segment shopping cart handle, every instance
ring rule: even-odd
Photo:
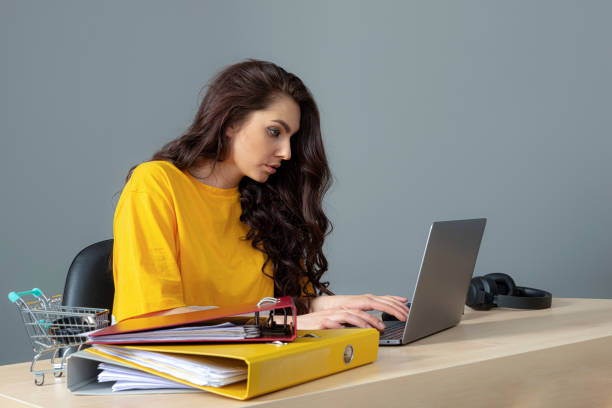
[[[9,300],[13,303],[15,303],[20,297],[24,295],[31,294],[37,297],[39,297],[43,294],[41,290],[37,288],[33,288],[32,290],[20,292],[10,292],[8,295]]]

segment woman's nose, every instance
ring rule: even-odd
[[[290,160],[291,156],[291,150],[290,141],[288,137],[287,139],[282,142],[278,153],[278,156],[282,158],[282,160]]]

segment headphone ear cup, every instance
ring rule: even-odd
[[[498,288],[496,283],[493,279],[486,277],[480,277],[481,281],[484,288],[484,301],[483,310],[488,310],[496,306],[494,297],[498,294]]]
[[[471,281],[466,300],[466,305],[476,310],[486,310],[490,309],[492,305],[493,297],[487,290],[490,289],[491,283],[495,285],[494,281],[488,282],[484,282],[485,278],[481,277],[474,277]]]
[[[495,295],[499,294],[500,295],[511,296],[515,293],[516,289],[516,285],[513,279],[509,275],[501,273],[492,273],[484,276],[486,278],[488,278],[496,282],[495,283],[497,288]]]
[[[499,292],[498,287],[496,281],[486,276],[482,276],[484,277],[481,277],[482,283],[484,287],[485,292],[491,296],[491,301],[493,300],[492,297],[500,293]]]
[[[475,308],[479,303],[479,294],[483,289],[482,284],[478,285],[478,277],[474,277],[471,281],[468,291],[466,299],[466,305],[470,307]]]

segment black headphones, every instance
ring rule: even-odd
[[[508,275],[501,273],[492,273],[481,277],[474,277],[471,281],[466,300],[466,305],[476,310],[488,310],[495,306],[522,309],[540,309],[551,308],[552,294],[543,290],[525,287],[516,286],[514,280]]]

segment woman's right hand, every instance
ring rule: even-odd
[[[302,330],[337,329],[344,328],[348,325],[361,328],[375,328],[380,331],[383,331],[385,327],[384,323],[376,317],[364,311],[358,309],[341,308],[337,309],[331,309],[314,312],[297,316],[297,329]]]

